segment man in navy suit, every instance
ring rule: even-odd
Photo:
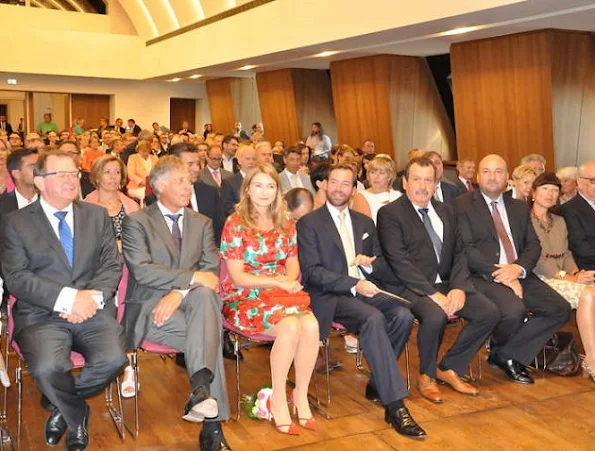
[[[412,418],[403,401],[408,392],[397,364],[397,360],[407,341],[412,326],[413,318],[409,310],[398,302],[380,293],[378,286],[381,280],[389,281],[394,279],[381,253],[373,220],[348,208],[357,180],[357,175],[351,165],[336,165],[329,173],[327,183],[327,204],[303,217],[298,223],[298,252],[302,274],[302,281],[311,298],[311,307],[319,322],[321,335],[326,338],[333,320],[343,324],[349,332],[358,334],[360,344],[370,366],[372,375],[366,389],[366,398],[379,399],[385,407],[385,421],[401,434],[413,438],[424,438],[427,434]]]

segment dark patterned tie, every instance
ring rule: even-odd
[[[442,241],[437,233],[433,227],[430,219],[428,213],[428,208],[420,208],[419,211],[422,216],[423,223],[429,235],[433,245],[437,257],[439,263],[440,261],[442,246]]]
[[[182,214],[166,214],[167,217],[171,219],[173,223],[172,226],[172,237],[178,249],[179,255],[181,255],[182,245],[182,236],[181,231],[178,224],[178,221]]]
[[[497,201],[493,201],[489,204],[492,206],[492,215],[497,233],[499,238],[503,245],[505,252],[507,263],[510,264],[515,261],[514,248],[507,233],[504,225],[499,211],[497,207]]]

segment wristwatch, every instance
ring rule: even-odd
[[[557,278],[560,279],[564,279],[565,275],[566,277],[567,272],[563,270],[562,270],[560,271],[559,272]]]

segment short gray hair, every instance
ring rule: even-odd
[[[187,168],[180,158],[175,156],[169,155],[158,160],[158,161],[152,169],[149,176],[149,183],[155,194],[158,199],[160,194],[156,188],[156,185],[158,181],[168,178],[172,171],[177,169],[184,170]]]
[[[570,167],[565,167],[561,168],[556,172],[556,176],[561,180],[563,179],[576,180],[578,177],[578,168],[573,166],[568,166]]]

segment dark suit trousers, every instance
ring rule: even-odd
[[[358,335],[360,345],[371,369],[372,375],[371,383],[375,386],[384,405],[405,398],[408,394],[406,386],[397,364],[398,359],[408,339],[413,323],[413,317],[407,308],[392,299],[382,295],[378,295],[372,298],[342,296],[337,299],[334,321],[341,323],[349,331]]]
[[[157,327],[152,321],[152,314],[147,334],[146,339],[174,348],[184,353],[187,370],[189,378],[204,368],[208,369],[213,376],[211,383],[211,395],[218,400],[219,413],[218,420],[227,420],[229,416],[229,409],[224,368],[223,363],[221,338],[222,334],[222,303],[219,297],[213,290],[201,287],[191,290],[185,297],[180,306],[161,327]]]
[[[550,338],[570,317],[571,309],[567,301],[534,275],[530,272],[526,279],[520,280],[523,288],[523,300],[519,299],[510,288],[496,282],[488,282],[478,277],[472,277],[473,282],[477,289],[485,294],[499,308],[501,320],[492,333],[492,351],[505,359],[513,359],[525,365],[529,365],[535,356]],[[531,312],[532,316],[527,319],[527,312]]]
[[[496,305],[478,291],[474,293],[466,293],[466,299],[463,308],[455,315],[464,319],[465,323],[454,344],[444,356],[439,366],[443,370],[451,369],[461,376],[465,373],[467,366],[497,324],[500,318],[500,314]],[[420,374],[425,374],[432,378],[436,378],[437,359],[444,332],[448,319],[443,310],[427,296],[420,296],[408,290],[401,295],[412,302],[411,311],[419,322],[417,342],[420,359]],[[446,295],[449,290],[446,284],[436,285],[436,289]]]
[[[40,391],[56,406],[64,417],[71,431],[83,421],[86,405],[84,399],[101,391],[120,373],[127,360],[124,348],[124,336],[123,329],[114,318],[102,313],[97,314],[81,324],[72,324],[57,317],[48,322],[35,324],[25,328],[15,338]],[[76,377],[71,374],[72,364],[70,356],[72,350],[78,352],[85,357],[85,366]]]

